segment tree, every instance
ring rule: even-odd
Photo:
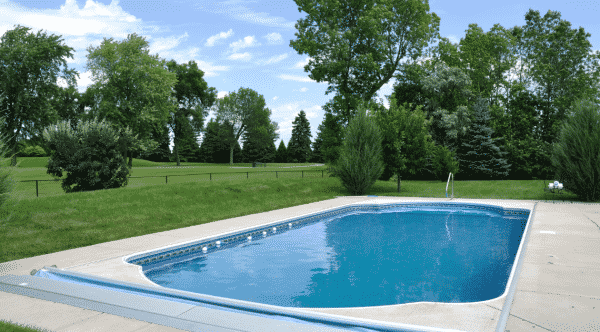
[[[50,96],[58,89],[57,78],[60,71],[59,66],[63,64],[62,76],[69,84],[74,85],[76,72],[68,68],[64,57],[73,58],[73,49],[63,44],[60,36],[45,34],[40,31],[36,34],[28,33],[29,27],[16,26],[13,30],[9,30],[2,36],[0,46],[0,115],[6,119],[0,131],[4,133],[15,133],[7,144],[13,153],[11,165],[16,166],[17,142],[27,136],[34,137],[37,131],[51,123],[53,116],[49,103]]]
[[[600,201],[600,107],[590,100],[579,100],[571,107],[571,113],[561,128],[559,140],[553,147],[551,161],[558,178],[563,184],[565,189],[574,193],[585,201]]]
[[[189,162],[197,160],[197,156],[199,152],[200,147],[197,141],[198,139],[197,135],[189,119],[178,117],[175,121],[177,134],[180,135],[180,139],[178,140],[177,155],[173,154],[172,157],[176,161],[178,166],[180,166],[180,161]]]
[[[168,70],[172,73],[176,74],[177,81],[174,86],[174,90],[173,94],[179,106],[180,106],[175,113],[170,115],[169,125],[174,133],[174,156],[178,166],[180,166],[179,157],[179,145],[181,140],[185,139],[189,142],[193,142],[192,146],[188,146],[190,153],[195,153],[196,148],[197,144],[195,139],[203,129],[204,124],[204,120],[208,115],[208,109],[214,105],[217,97],[217,93],[214,87],[208,88],[207,82],[203,78],[204,72],[198,68],[195,61],[190,61],[186,64],[177,64],[174,59],[167,63]],[[176,119],[180,120],[181,126],[187,127],[186,131],[182,131],[177,128],[178,123]],[[192,133],[193,137],[182,138],[183,132]],[[189,117],[193,118],[189,122]],[[189,160],[191,155],[187,155]],[[191,127],[191,131],[187,130]]]
[[[390,108],[387,110],[381,108],[376,111],[376,118],[383,134],[382,147],[385,153],[383,158],[385,170],[388,174],[384,180],[389,180],[392,174],[398,175],[398,193],[401,189],[401,184],[400,180],[401,176],[414,175],[427,165],[429,157],[434,154],[434,144],[429,133],[429,128],[430,122],[426,118],[422,106],[418,106],[415,111],[410,112],[411,105],[398,105],[393,94],[390,98]]]
[[[16,200],[12,194],[17,181],[16,181],[8,167],[4,167],[4,157],[10,150],[6,143],[11,139],[7,134],[0,135],[0,213],[2,213],[2,217],[0,220],[0,224],[9,221],[12,216],[12,207],[16,204]],[[5,119],[1,117],[0,123],[4,123]],[[14,200],[14,203],[9,205],[9,200]]]
[[[122,137],[119,131],[114,130],[112,126],[104,121],[92,120],[78,123],[76,132],[71,127],[70,122],[63,121],[44,130],[43,137],[48,141],[48,145],[52,152],[51,156],[48,160],[47,173],[58,178],[63,177],[63,172],[67,172],[67,176],[62,181],[61,186],[66,193],[97,190],[101,189],[118,188],[127,185],[127,177],[129,173],[125,160],[120,152],[120,148],[132,143],[137,139],[127,127],[122,132]]]
[[[243,135],[244,148],[243,149],[243,158],[244,162],[252,162],[256,161],[261,162],[266,162],[273,161],[275,158],[274,142],[279,138],[279,134],[276,132],[279,130],[278,123],[270,121],[271,111],[267,108],[257,111],[248,123],[247,129]]]
[[[208,163],[226,163],[229,161],[230,153],[230,145],[227,143],[233,135],[233,130],[231,125],[226,123],[219,123],[212,118],[207,125],[199,152],[200,156],[199,160]],[[234,150],[234,158],[237,160],[241,160],[241,149],[237,141]]]
[[[253,90],[248,88],[240,88],[237,93],[233,92],[223,98],[217,101],[217,121],[220,123],[228,123],[231,127],[233,133],[232,137],[228,137],[226,142],[230,148],[230,164],[233,165],[234,149],[239,140],[240,136],[245,132],[252,123],[254,117],[262,111],[265,107],[265,102],[264,97]]]
[[[555,142],[561,124],[566,118],[566,113],[574,101],[594,92],[600,76],[600,55],[598,51],[592,53],[592,46],[588,39],[591,35],[582,28],[572,30],[570,22],[561,19],[561,12],[549,11],[541,18],[539,11],[530,10],[525,16],[526,24],[522,27],[515,27],[512,31],[524,49],[525,57],[524,62],[530,68],[526,71],[534,85],[535,91],[541,102],[541,122],[542,140],[549,143]]]
[[[165,60],[159,60],[157,55],[153,56],[149,55],[148,42],[142,37],[134,33],[129,35],[126,40],[118,42],[105,38],[99,47],[95,48],[90,46],[86,68],[91,71],[94,83],[88,87],[93,98],[90,117],[108,120],[115,130],[119,131],[126,127],[130,127],[133,133],[139,135],[139,145],[123,147],[123,154],[125,158],[129,151],[129,160],[128,167],[131,168],[134,152],[154,150],[159,144],[148,139],[154,128],[164,126],[168,121],[169,114],[176,113],[177,106],[172,94],[173,89],[177,81],[177,75],[168,71],[165,67]]]
[[[468,133],[470,140],[463,142],[458,153],[460,157],[460,172],[464,178],[479,180],[486,180],[500,178],[505,178],[509,175],[510,166],[504,158],[506,152],[504,152],[494,143],[497,141],[491,138],[493,131],[488,125],[490,119],[488,103],[482,97],[478,97],[473,105],[475,120]]]
[[[472,83],[471,88],[473,95],[479,95],[486,99],[490,105],[500,105],[500,91],[507,83],[505,77],[510,69],[516,65],[516,56],[511,52],[516,42],[513,35],[499,24],[495,24],[490,31],[486,33],[476,24],[470,24],[465,36],[460,42],[460,50],[459,55],[461,62],[461,68],[466,70]]]
[[[166,125],[159,129],[155,128],[152,133],[151,139],[159,144],[158,147],[153,150],[149,151],[147,155],[143,156],[143,158],[150,161],[159,162],[169,162],[171,159],[170,141],[168,128]]]
[[[322,143],[321,144],[321,153],[323,157],[324,162],[329,164],[333,164],[339,157],[340,149],[342,145],[342,126],[339,120],[339,118],[330,113],[325,113],[325,117],[323,121],[323,129],[321,132]]]
[[[287,149],[282,139],[277,150],[276,155],[275,162],[278,163],[287,163]]]
[[[435,147],[435,153],[433,161],[433,171],[437,179],[443,181],[447,181],[446,178],[450,173],[456,174],[459,170],[459,164],[457,160],[454,152],[450,151],[447,147],[439,145]]]
[[[340,157],[334,169],[335,176],[340,178],[343,186],[353,195],[364,195],[382,174],[384,167],[382,159],[382,135],[374,117],[371,115],[367,115],[364,105],[360,105],[360,107],[356,117],[351,120],[345,131],[343,145]]]
[[[296,40],[291,40],[290,45],[300,54],[309,54],[312,58],[304,68],[306,72],[311,72],[309,77],[318,82],[326,81],[330,83],[326,95],[336,89],[338,94],[327,108],[335,115],[340,115],[343,127],[348,124],[359,102],[372,101],[378,90],[392,78],[401,59],[408,55],[414,59],[420,56],[427,43],[439,35],[439,17],[434,13],[429,12],[428,0],[390,0],[341,2],[330,0],[296,0],[299,10],[308,13],[307,17],[298,21],[295,26],[298,31]]]
[[[312,144],[312,152],[313,150],[311,162],[320,163],[324,162],[321,150],[321,148],[323,140],[322,136],[325,129],[323,123],[321,123],[318,127],[317,136]]]
[[[293,126],[291,138],[287,148],[288,158],[288,162],[297,163],[301,163],[308,162],[311,158],[311,154],[312,152],[310,147],[312,134],[311,135],[310,125],[303,110],[301,110],[293,122]]]

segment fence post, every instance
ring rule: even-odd
[[[324,171],[322,169],[322,178],[324,178]]]
[[[249,178],[248,175],[249,177],[249,172],[247,172],[247,179]]]
[[[278,178],[278,172],[276,170],[276,178]]]
[[[168,178],[168,174],[166,177],[165,175],[166,185],[168,183],[167,176]]]
[[[36,197],[39,197],[38,184],[38,180],[36,180]]]
[[[209,179],[211,182],[212,178],[212,173],[209,173],[209,177],[210,177]]]
[[[302,179],[303,177],[303,170],[302,172]]]

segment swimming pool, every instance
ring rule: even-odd
[[[216,306],[221,301],[230,305],[237,302],[245,304],[244,311],[253,303],[264,312],[280,306],[279,314],[291,313],[286,307],[349,307],[424,302],[461,303],[483,301],[506,294],[514,272],[514,263],[530,213],[529,209],[512,209],[483,204],[436,202],[432,203],[366,204],[346,206],[298,218],[294,218],[237,232],[128,256],[124,258],[128,263],[138,265],[149,279],[169,287],[178,281],[177,275],[182,271],[186,273],[209,271],[202,282],[232,273],[206,267],[216,263],[215,267],[227,265],[227,256],[239,258],[229,266],[236,266],[239,271],[244,264],[256,263],[255,267],[264,268],[265,259],[273,262],[273,253],[288,254],[290,248],[305,248],[300,259],[305,271],[292,273],[304,288],[311,282],[321,292],[336,286],[335,282],[345,279],[348,287],[337,291],[329,303],[324,303],[323,298],[298,296],[299,290],[289,292],[282,302],[261,302],[260,292],[255,292],[245,299],[234,289],[227,294],[210,294],[222,280],[217,280],[197,297]],[[269,272],[252,276],[241,274],[247,284],[268,279]],[[380,270],[387,266],[396,266],[383,272],[365,268],[365,263],[371,261]],[[289,257],[273,263],[278,264],[289,262]],[[338,271],[339,278],[332,278],[333,271]],[[255,290],[268,290],[268,287],[258,286]],[[184,286],[199,282],[179,282]],[[371,297],[381,287],[380,295]],[[394,275],[398,276],[396,280],[389,279]],[[249,287],[236,285],[237,289]],[[361,297],[353,295],[362,291]],[[367,224],[372,227],[356,227]],[[375,216],[383,217],[379,222]],[[344,293],[348,301],[344,303]]]

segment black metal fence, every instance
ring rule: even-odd
[[[304,177],[304,172],[319,172],[319,170],[307,171],[303,170],[299,171],[272,171],[250,172],[232,172],[210,173],[183,174],[165,175],[165,184],[168,184],[168,176],[181,176],[200,175],[204,175],[209,174],[209,181],[212,181],[213,179],[212,175],[221,174],[240,174],[247,173],[247,179],[249,179],[249,173],[257,173],[261,174],[266,173],[275,173],[277,179],[279,174],[280,173],[301,172],[303,179]],[[53,179],[51,180],[23,180],[19,182],[31,182],[36,181],[36,197],[39,197],[39,186],[38,181],[59,181],[63,179]],[[159,177],[163,177],[162,175],[160,176],[145,176],[137,177],[129,176],[128,179],[135,178],[146,178]],[[322,178],[324,178],[324,170],[321,170]]]

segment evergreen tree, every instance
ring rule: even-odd
[[[283,140],[281,140],[280,144],[276,152],[275,158],[275,162],[278,163],[287,163],[287,150]]]
[[[159,143],[159,146],[153,150],[146,156],[142,155],[142,157],[146,160],[157,162],[166,162],[170,161],[171,155],[170,144],[170,140],[167,126],[163,126],[161,131],[156,129],[158,128],[154,128],[151,135],[151,139]]]
[[[310,160],[312,152],[310,147],[311,143],[310,137],[312,137],[309,123],[303,110],[302,109],[293,122],[292,136],[288,146],[288,158],[289,162],[300,163],[308,162]]]
[[[324,130],[324,125],[325,124],[321,123],[318,128],[317,136],[315,140],[315,142],[313,142],[313,152],[311,162],[319,163],[323,163],[323,158],[321,150],[323,140],[322,135],[322,134]]]
[[[331,113],[327,112],[323,121],[323,127],[320,133],[322,141],[321,143],[320,150],[324,162],[330,164],[334,163],[339,157],[340,153],[340,149],[342,145],[342,126],[338,118]]]
[[[226,142],[225,137],[230,131],[231,128],[223,128],[228,125],[222,125],[212,119],[207,125],[203,140],[198,153],[198,160],[207,163],[227,163],[229,159],[230,149]],[[241,149],[238,142],[234,148],[234,157],[237,158],[241,158]],[[235,159],[240,160],[242,159]]]
[[[339,178],[343,186],[353,195],[364,195],[382,174],[384,169],[384,164],[382,158],[382,134],[375,117],[366,114],[366,108],[360,103],[356,116],[351,121],[345,131],[344,140],[340,158],[334,167],[334,175]]]
[[[180,129],[179,133],[181,134],[178,144],[178,154],[181,161],[186,162],[190,162],[197,161],[197,155],[200,148],[197,142],[197,137],[193,130],[191,123],[188,119],[178,119],[175,127]]]
[[[268,113],[263,114],[262,119],[255,119],[249,123],[252,125],[244,132],[243,137],[244,146],[242,152],[242,160],[249,163],[254,162],[273,162],[275,155],[274,141],[280,136],[277,134],[278,124],[274,122],[269,122],[270,110],[266,109]]]
[[[486,180],[504,178],[508,176],[510,170],[510,166],[504,157],[507,153],[502,151],[495,143],[503,138],[497,139],[491,139],[493,131],[489,126],[490,116],[488,103],[483,98],[478,97],[473,106],[475,120],[467,133],[470,140],[463,141],[458,153],[459,157],[460,171],[462,178],[467,178],[475,180]]]

